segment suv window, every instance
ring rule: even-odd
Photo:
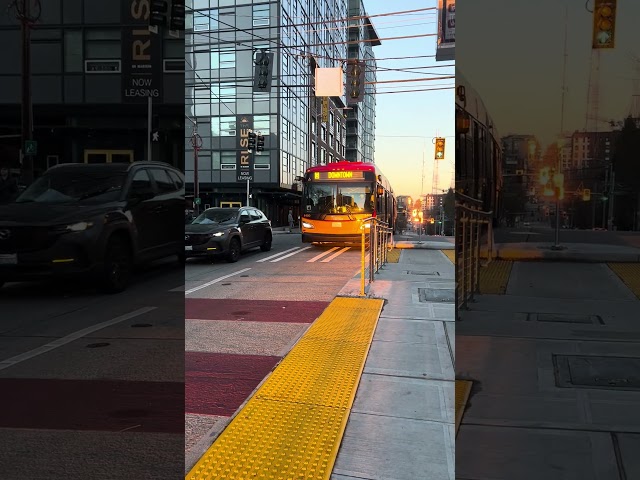
[[[158,168],[154,168],[150,170],[158,188],[160,194],[167,193],[176,192],[176,187],[173,181],[169,176],[166,170]]]
[[[251,218],[248,211],[246,210],[242,210],[238,213],[240,213],[239,220],[245,220],[245,219],[250,222]]]
[[[136,172],[133,177],[130,190],[130,195],[138,193],[154,193],[150,178],[147,169],[141,169]]]
[[[253,209],[249,211],[251,216],[251,220],[254,221],[263,219],[262,218],[262,216],[259,211]]]
[[[178,189],[179,190],[183,188],[184,186],[184,182],[180,175],[174,171],[170,170],[167,170],[169,174],[170,178],[172,178]]]

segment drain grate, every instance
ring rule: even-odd
[[[440,276],[440,273],[438,272],[429,272],[411,271],[407,271],[406,274],[411,275],[419,275],[436,276]]]
[[[619,390],[640,390],[640,358],[632,357],[581,356],[553,355],[553,361],[557,387],[567,388],[589,388]]]
[[[424,288],[418,288],[419,301],[423,303],[432,302],[455,302],[455,294],[454,289],[448,289],[438,288],[434,289]]]
[[[527,321],[531,321],[557,323],[591,324],[605,325],[603,319],[598,315],[582,315],[546,313],[529,313],[527,316]]]

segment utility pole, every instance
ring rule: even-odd
[[[613,218],[614,210],[615,188],[615,171],[612,164],[611,168],[610,181],[610,189],[608,193],[609,207],[608,215],[608,219],[607,229],[612,232],[613,228]]]
[[[33,158],[31,152],[25,151],[27,142],[33,140],[33,124],[31,80],[31,26],[40,18],[41,8],[40,0],[36,0],[37,14],[34,15],[31,8],[31,0],[19,0],[14,3],[16,10],[16,14],[21,23],[22,43],[21,47],[22,59],[22,85],[21,114],[22,119],[21,126],[21,141],[20,152],[21,172],[24,182],[27,186],[33,182],[34,172]]]

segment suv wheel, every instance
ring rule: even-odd
[[[109,241],[106,251],[102,275],[102,282],[104,290],[110,293],[118,293],[124,291],[128,285],[132,271],[132,255],[131,250],[127,242],[120,238],[114,238]]]
[[[237,262],[240,256],[241,251],[241,247],[240,242],[237,238],[232,238],[230,242],[227,257],[228,262],[233,263]]]
[[[264,241],[260,248],[261,248],[261,251],[266,252],[271,250],[272,244],[272,236],[268,231],[265,235]]]

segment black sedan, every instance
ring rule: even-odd
[[[244,207],[240,208],[211,208],[206,210],[185,227],[185,257],[202,257],[225,256],[229,262],[235,262],[239,259],[241,252],[258,247],[265,252],[271,250],[272,240],[272,231],[271,224],[263,212],[253,207]]]

